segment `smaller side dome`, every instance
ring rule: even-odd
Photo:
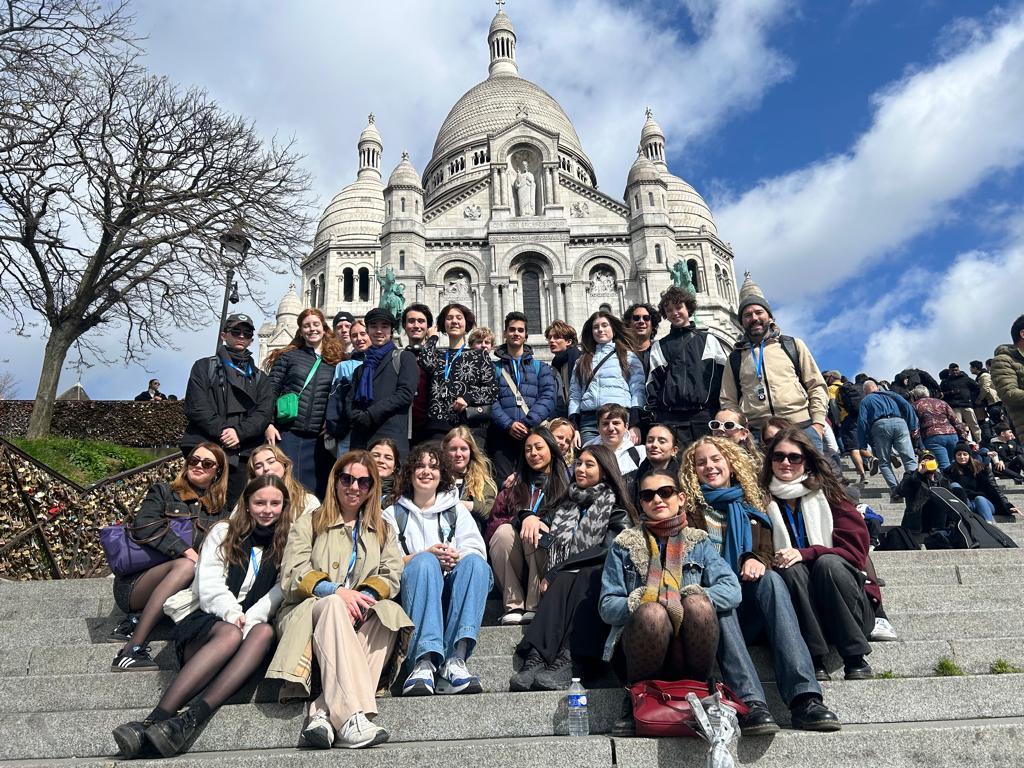
[[[506,31],[515,34],[513,26],[510,17],[506,15],[502,9],[499,9],[491,22],[489,30],[489,35],[499,31]]]
[[[649,160],[641,151],[638,155],[629,172],[627,180],[627,186],[631,186],[638,183],[647,182],[663,183],[661,175],[651,160]]]
[[[422,187],[419,175],[410,161],[408,152],[403,152],[401,161],[394,169],[389,179],[388,184],[389,187],[412,187],[416,189],[422,189]]]
[[[303,309],[302,303],[296,292],[295,285],[290,283],[288,291],[282,299],[278,307],[276,315],[279,324],[287,324],[287,318],[291,317],[296,319]]]

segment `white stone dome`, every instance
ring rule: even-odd
[[[627,179],[627,186],[646,181],[649,182],[662,182],[663,178],[654,163],[642,154],[638,154],[637,158],[631,167]]]
[[[383,141],[381,135],[376,127],[374,115],[370,113],[367,126],[364,128],[359,137],[359,143],[368,142],[374,142],[383,149]]]
[[[279,324],[288,319],[288,317],[297,318],[303,309],[302,303],[296,292],[295,285],[291,284],[288,291],[279,304],[276,315]]]
[[[515,123],[522,115],[521,110],[525,107],[527,120],[549,131],[559,134],[561,143],[584,159],[589,167],[590,163],[583,150],[580,140],[570,120],[558,102],[538,85],[515,75],[491,77],[470,89],[453,106],[437,134],[430,166],[445,153],[472,140],[485,140],[488,134],[500,131]]]
[[[718,232],[710,210],[703,198],[690,184],[666,171],[661,174],[668,187],[668,202],[670,223],[677,229],[683,229],[700,230],[701,226],[706,226],[709,232],[717,236]]]
[[[418,189],[422,188],[421,181],[419,175],[410,161],[408,152],[403,152],[402,158],[399,164],[395,167],[388,181],[388,187],[412,187]]]
[[[506,31],[514,34],[514,29],[511,20],[500,8],[499,10],[492,20],[489,29],[489,35],[499,31]]]
[[[383,195],[383,186],[379,179],[371,177],[364,177],[347,186],[336,196],[326,208],[319,224],[314,243],[314,248],[329,241],[341,242],[377,243],[385,218],[385,205]]]

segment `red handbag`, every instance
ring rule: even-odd
[[[627,687],[632,699],[636,734],[643,737],[698,737],[698,732],[694,729],[695,719],[685,696],[692,692],[701,700],[716,692],[721,694],[723,703],[735,710],[738,716],[749,714],[749,707],[721,682],[715,682],[712,688],[707,682],[690,680],[666,681],[648,680]]]

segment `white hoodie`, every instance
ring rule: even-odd
[[[614,452],[620,472],[624,476],[638,469],[640,465],[646,457],[646,448],[642,445],[634,445],[630,431],[626,430],[618,447]],[[589,441],[584,447],[596,445],[604,445],[602,438],[600,435]],[[638,457],[634,461],[634,457],[629,450],[634,449]]]
[[[395,516],[396,506],[402,506],[408,513],[408,521],[404,535],[409,553],[418,553],[442,541],[441,533],[447,541],[450,530],[444,517],[441,513],[454,506],[457,514],[454,538],[449,543],[463,556],[472,553],[478,554],[486,561],[487,557],[486,548],[478,527],[472,516],[460,502],[455,492],[438,493],[433,505],[422,510],[410,499],[403,496],[398,499],[396,504],[384,510],[383,517],[394,528],[397,538],[398,528]]]

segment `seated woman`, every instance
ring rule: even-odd
[[[987,469],[974,459],[969,444],[960,441],[955,447],[954,462],[942,471],[954,489],[961,488],[966,495],[970,508],[989,522],[994,522],[994,515],[1010,516],[1020,514],[1016,507],[1010,503],[1003,492],[992,479]]]
[[[755,469],[759,470],[763,459],[753,435],[748,427],[746,418],[739,412],[721,408],[716,414],[714,419],[709,422],[708,426],[713,436],[723,437],[740,446],[754,462]]]
[[[758,485],[754,464],[740,446],[723,437],[702,437],[690,445],[683,456],[681,479],[686,496],[686,517],[694,528],[708,532],[709,538],[742,585],[742,600],[735,614],[721,620],[720,666],[727,682],[752,709],[740,722],[745,735],[762,735],[779,730],[766,706],[764,695],[745,645],[766,638],[772,654],[776,683],[783,700],[791,709],[793,726],[804,730],[832,731],[840,728],[837,717],[824,706],[811,655],[800,633],[800,627],[785,581],[771,569],[773,554],[772,525],[764,510],[768,499]]]
[[[877,584],[865,578],[869,548],[869,534],[863,517],[845,493],[830,466],[799,427],[789,427],[777,433],[765,449],[766,460],[760,474],[760,484],[770,495],[768,514],[772,524],[774,554],[772,565],[786,583],[807,645],[817,670],[823,673],[829,643],[833,643],[843,660],[846,680],[870,679],[874,673],[864,658],[871,650],[868,638],[875,625],[874,604],[881,603],[881,594]]]
[[[169,557],[169,561],[127,576],[116,576],[113,581],[114,602],[128,616],[114,631],[112,638],[125,642],[111,664],[111,671],[155,670],[159,665],[149,656],[148,636],[163,616],[163,604],[172,595],[188,586],[194,577],[199,548],[207,531],[226,514],[224,507],[228,477],[226,454],[217,444],[203,442],[193,449],[175,480],[170,483],[156,483],[150,488],[130,526],[129,535]],[[191,516],[193,523],[192,542],[183,541],[169,526],[171,518]]]
[[[400,462],[398,444],[390,438],[380,438],[370,443],[367,449],[373,458],[378,470],[380,485],[379,490],[382,508],[390,506],[394,489],[395,477]]]
[[[721,557],[706,532],[689,527],[684,509],[685,498],[674,472],[654,468],[639,480],[640,516],[636,526],[618,533],[607,554],[603,570],[599,608],[601,619],[612,628],[604,649],[604,659],[611,662],[628,686],[643,680],[707,680],[711,675],[719,640],[718,611],[729,612],[740,603],[740,588],[736,576]]]
[[[405,558],[400,594],[402,605],[415,624],[408,650],[413,669],[403,684],[402,695],[432,695],[435,691],[442,694],[481,693],[480,679],[469,672],[466,663],[475,646],[492,582],[483,539],[472,516],[460,502],[454,490],[454,481],[448,454],[436,443],[426,443],[413,449],[404,465],[396,486],[397,501],[385,511],[385,518],[396,530]]]
[[[524,658],[523,666],[510,680],[510,690],[565,690],[571,683],[574,661],[582,665],[602,659],[608,627],[599,616],[598,607],[602,571],[607,551],[613,539],[628,526],[635,513],[612,451],[603,445],[591,445],[581,450],[574,472],[574,479],[565,495],[550,506],[544,520],[550,531],[539,544],[548,547],[548,572],[539,588],[543,596],[534,619],[517,648],[517,654]]]
[[[289,513],[293,518],[310,513],[320,506],[320,501],[293,476],[291,459],[276,445],[264,444],[252,452],[248,464],[248,474],[250,479],[268,475],[276,476],[284,482],[290,500]]]
[[[490,460],[478,445],[471,431],[466,426],[460,426],[451,430],[442,441],[442,447],[447,453],[451,464],[456,491],[462,506],[471,513],[481,531],[486,525],[497,494],[497,487],[492,479],[493,469]]]
[[[114,729],[113,736],[123,757],[134,758],[150,743],[166,758],[188,750],[201,727],[221,705],[253,676],[273,646],[274,630],[269,622],[283,599],[278,583],[278,569],[290,523],[288,490],[277,476],[253,478],[245,487],[236,514],[212,527],[203,543],[198,568],[189,595],[193,597],[193,610],[176,625],[175,640],[180,669],[153,711],[142,721],[129,722]],[[178,710],[202,691],[201,697],[178,715]]]
[[[524,441],[513,482],[499,493],[484,533],[495,578],[502,593],[503,611],[500,623],[504,625],[527,624],[533,620],[540,598],[539,585],[545,569],[547,551],[540,547],[540,537],[549,530],[544,518],[551,501],[562,498],[568,487],[567,473],[553,436],[546,427],[538,426],[531,430]]]
[[[276,623],[281,639],[266,676],[282,680],[281,701],[309,697],[314,654],[320,670],[322,693],[309,705],[307,726],[301,731],[304,741],[315,748],[328,749],[336,742],[344,748],[370,747],[388,740],[388,732],[372,722],[377,713],[375,692],[395,678],[401,660],[395,650],[403,647],[413,624],[393,598],[398,589],[403,566],[391,527],[382,520],[377,468],[369,452],[352,451],[341,456],[330,472],[327,497],[316,513],[301,516],[293,525],[283,557],[281,582],[285,600]]]
[[[558,417],[547,422],[546,426],[554,437],[566,467],[572,466],[575,460],[575,446],[577,438],[577,432],[571,421],[565,418]]]

